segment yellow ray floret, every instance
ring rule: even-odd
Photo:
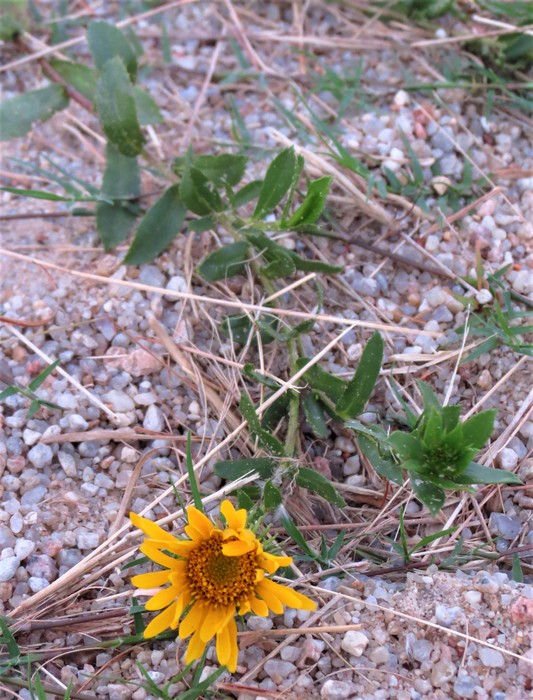
[[[245,509],[236,510],[228,499],[219,506],[226,525],[223,529],[216,527],[208,517],[195,507],[187,508],[188,523],[184,529],[189,539],[177,539],[153,522],[134,513],[130,513],[130,520],[147,536],[139,550],[164,570],[138,575],[132,578],[133,585],[141,589],[160,588],[145,604],[146,610],[160,611],[144,630],[144,638],[152,638],[167,629],[177,629],[180,639],[190,638],[185,658],[187,664],[202,656],[207,644],[216,636],[216,651],[219,662],[232,672],[236,670],[238,656],[236,614],[252,613],[265,617],[271,611],[278,614],[283,612],[284,606],[308,610],[316,610],[316,604],[304,595],[271,580],[267,577],[293,561],[291,557],[275,555],[264,551],[260,541],[252,531],[246,528],[247,513]]]

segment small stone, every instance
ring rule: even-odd
[[[109,405],[112,410],[121,413],[133,410],[136,407],[133,401],[125,392],[117,390],[111,390],[102,396],[102,400]]]
[[[31,576],[45,579],[50,582],[57,576],[57,566],[53,558],[45,554],[38,555],[33,554],[28,558],[28,562],[26,565],[26,569]]]
[[[533,271],[525,269],[518,272],[515,277],[512,283],[512,286],[515,291],[521,294],[528,295],[533,291]]]
[[[7,582],[11,580],[14,576],[20,564],[19,558],[15,556],[9,556],[4,559],[0,560],[0,582]]]
[[[57,456],[60,464],[65,473],[69,477],[75,477],[77,474],[77,468],[74,456],[68,452],[60,451]]]
[[[500,651],[487,647],[481,647],[478,652],[481,663],[485,666],[492,668],[504,668],[505,664],[504,656]]]
[[[30,540],[22,538],[16,539],[15,550],[15,555],[21,560],[25,559],[31,554],[32,554],[35,548],[35,543]]]
[[[67,418],[69,428],[73,431],[80,432],[88,430],[88,423],[81,415],[73,413],[75,414],[70,414]]]
[[[91,550],[96,548],[99,544],[99,536],[95,533],[84,531],[78,532],[77,541],[77,545],[78,549],[83,550]]]
[[[360,657],[363,653],[369,641],[368,637],[364,633],[350,629],[344,636],[343,640],[341,642],[342,649],[353,656]]]
[[[404,152],[400,149],[393,147],[390,152],[388,159],[383,162],[383,167],[387,168],[393,172],[397,172],[402,166],[403,162],[405,158]]]
[[[477,301],[480,305],[483,305],[489,303],[493,300],[493,297],[491,293],[488,289],[483,289],[476,293],[475,297]]]
[[[51,464],[53,457],[53,452],[50,446],[41,443],[34,446],[28,453],[28,459],[35,468],[42,469]]]
[[[404,90],[399,90],[395,95],[393,99],[394,104],[399,107],[403,107],[410,103],[410,97],[409,93]]]
[[[469,676],[464,676],[456,680],[454,684],[453,688],[458,697],[463,698],[473,698],[475,695],[475,689],[477,684],[475,680]]]
[[[23,519],[19,512],[14,513],[10,519],[10,525],[11,531],[15,534],[21,533],[23,526]]]
[[[120,459],[124,462],[129,464],[134,463],[138,460],[140,455],[137,450],[129,446],[126,446],[121,449]]]
[[[23,439],[26,446],[32,446],[41,438],[42,434],[39,432],[26,428],[23,432]]]
[[[265,671],[274,682],[279,685],[282,681],[284,679],[296,672],[296,667],[293,663],[276,659],[269,659],[264,666]]]
[[[471,605],[478,605],[482,599],[482,595],[480,591],[472,590],[464,592],[463,596],[467,602]]]
[[[9,527],[2,525],[0,528],[0,551],[10,547],[12,548],[15,547],[16,539],[13,534]]]
[[[434,687],[441,687],[453,678],[456,673],[456,668],[454,663],[446,659],[442,659],[436,662],[433,667],[431,673],[431,680]]]
[[[49,585],[49,581],[44,578],[34,576],[30,576],[28,580],[28,585],[30,589],[33,593],[37,593],[45,588]]]
[[[181,276],[176,275],[176,276],[171,277],[169,281],[166,286],[166,289],[172,291],[183,293],[187,292],[187,282],[185,278]],[[175,298],[174,296],[168,295],[171,298]]]
[[[412,643],[411,650],[411,654],[414,659],[420,662],[427,661],[430,657],[431,653],[433,650],[433,645],[428,640],[424,639],[417,639]]]
[[[154,265],[141,265],[138,280],[143,284],[160,288],[164,287],[166,282],[164,274],[160,271],[158,267]]]
[[[335,448],[340,450],[342,452],[350,454],[354,454],[357,450],[353,441],[345,436],[340,436],[335,439]]]
[[[114,488],[115,485],[112,479],[106,474],[102,473],[97,473],[94,479],[94,483],[97,487],[106,489],[108,490]]]
[[[440,196],[444,195],[452,184],[452,180],[444,175],[437,175],[432,180],[432,186],[436,193]]]
[[[329,679],[323,685],[320,692],[320,696],[326,700],[344,700],[357,697],[354,693],[356,686],[352,683]]]
[[[76,397],[72,393],[68,392],[63,392],[55,396],[55,403],[65,410],[74,410],[78,408],[78,402]]]
[[[515,451],[512,449],[505,447],[498,454],[497,458],[499,466],[503,469],[507,471],[511,471],[515,468],[518,463],[519,458]]]
[[[283,647],[280,653],[281,659],[289,662],[294,663],[300,658],[301,652],[300,648],[292,645],[287,646]]]
[[[500,513],[494,512],[490,514],[489,523],[489,530],[496,535],[508,540],[513,540],[520,534],[521,528],[521,523],[518,517],[514,516],[510,516]]]
[[[22,495],[21,500],[22,505],[31,505],[36,504],[41,502],[47,493],[47,488],[43,485],[38,485],[28,491]]]
[[[158,407],[154,405],[150,405],[147,410],[143,422],[143,427],[148,430],[159,432],[163,431],[164,427],[164,417],[161,411]]]
[[[254,631],[261,630],[267,630],[272,629],[273,625],[273,621],[269,618],[256,616],[252,616],[247,619],[247,626],[250,630]]]
[[[344,476],[351,476],[359,473],[361,468],[360,459],[358,455],[353,455],[345,460],[343,467],[343,472]]]
[[[379,646],[374,649],[370,655],[370,660],[377,665],[388,665],[390,658],[390,653],[388,648],[384,646]]]
[[[452,607],[448,607],[442,604],[438,604],[435,609],[436,622],[440,625],[447,627],[451,626],[455,620],[462,612],[461,608],[457,606]]]

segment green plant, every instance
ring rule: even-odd
[[[515,474],[477,464],[473,459],[489,438],[492,432],[496,412],[492,410],[483,411],[465,421],[460,421],[461,406],[443,406],[426,383],[417,381],[423,400],[423,410],[418,418],[408,410],[404,419],[409,432],[397,430],[388,435],[380,426],[365,426],[355,420],[348,421],[345,425],[357,431],[360,447],[378,473],[400,485],[403,480],[403,470],[408,472],[411,486],[418,499],[434,514],[442,508],[445,498],[445,490],[471,490],[471,484],[521,484],[520,480]]]
[[[431,534],[422,538],[415,544],[409,547],[407,540],[407,534],[404,521],[404,508],[401,506],[399,514],[399,527],[400,542],[395,541],[390,538],[385,538],[396,552],[401,555],[406,564],[410,562],[414,553],[424,548],[429,544],[434,541],[452,533],[458,529],[454,527]]]
[[[18,394],[30,399],[31,403],[26,416],[28,419],[34,416],[42,406],[52,409],[57,409],[61,410],[59,406],[38,397],[35,393],[59,364],[59,360],[56,360],[42,371],[39,375],[29,383],[27,387],[22,387],[13,385],[9,386],[0,393],[0,401],[3,401],[9,397]]]

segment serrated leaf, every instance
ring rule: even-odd
[[[418,499],[425,505],[426,505],[432,515],[434,515],[441,510],[445,499],[445,492],[441,489],[432,483],[419,478],[418,476],[411,475],[410,482],[414,492]]]
[[[133,241],[124,260],[124,264],[137,265],[151,261],[167,248],[176,236],[180,233],[187,210],[180,198],[178,185],[172,185],[164,193],[148,211],[140,222]]]
[[[134,86],[133,93],[139,124],[144,126],[154,124],[159,124],[163,122],[163,118],[158,106],[152,96],[142,89],[140,87]]]
[[[261,219],[274,210],[284,197],[290,190],[297,161],[293,147],[282,150],[274,159],[270,165],[265,176],[261,189],[256,207],[253,214],[253,218],[257,219]]]
[[[309,185],[306,195],[302,203],[288,220],[282,222],[282,226],[290,229],[298,226],[315,224],[323,211],[332,180],[332,177],[326,176],[313,181]]]
[[[283,498],[279,488],[273,484],[272,480],[268,480],[264,485],[263,494],[263,500],[265,508],[269,511],[274,510],[280,506],[283,502]]]
[[[423,433],[422,439],[425,446],[431,449],[436,447],[442,441],[443,435],[443,429],[441,416],[440,412],[430,409],[428,413],[424,416]]]
[[[451,406],[444,406],[441,411],[442,417],[442,425],[444,432],[449,433],[458,425],[461,411],[461,407],[458,405],[453,405]]]
[[[97,83],[96,100],[95,100],[102,129],[109,140],[124,156],[133,157],[141,153],[144,142],[144,137],[141,131],[136,110],[133,87],[123,62],[120,57],[116,56],[106,62],[102,69],[100,78]]]
[[[242,155],[226,154],[218,155],[201,155],[194,159],[194,166],[199,170],[212,182],[218,187],[234,186],[238,184],[244,175],[247,162],[247,157]]]
[[[267,479],[271,477],[275,468],[275,462],[268,458],[245,458],[234,460],[224,460],[217,462],[214,466],[215,473],[220,477],[228,481],[235,481],[252,472],[257,472],[262,479]]]
[[[315,364],[306,371],[302,377],[308,384],[310,388],[323,394],[335,404],[336,404],[342,395],[346,386],[346,382],[324,371],[319,365]],[[303,357],[298,359],[296,365],[298,370],[302,369],[304,366],[310,362],[310,358]]]
[[[497,410],[485,410],[468,419],[462,423],[463,444],[475,447],[479,450],[483,447],[490,437],[493,431],[495,418]]]
[[[246,263],[249,258],[248,245],[245,241],[239,241],[224,246],[210,254],[202,261],[198,267],[198,272],[205,281],[212,282],[241,274],[245,271]]]
[[[82,95],[92,102],[95,100],[97,80],[97,71],[83,64],[51,58],[49,62],[51,66],[65,81]]]
[[[326,423],[324,415],[324,409],[322,403],[314,397],[312,393],[307,393],[303,399],[302,403],[306,419],[312,431],[317,437],[325,439],[329,434],[329,430]]]
[[[460,483],[485,484],[522,484],[522,481],[516,474],[502,470],[483,466],[475,462],[471,462],[464,472],[459,476]]]
[[[242,416],[247,421],[250,432],[257,437],[259,444],[264,448],[268,450],[277,456],[284,456],[284,446],[276,437],[262,427],[253,404],[247,395],[243,393],[239,405]]]
[[[0,140],[7,140],[23,136],[30,131],[35,122],[48,120],[58,111],[67,107],[69,102],[66,90],[63,86],[55,84],[38,90],[30,91],[7,100],[3,100],[0,106]]]
[[[320,473],[308,468],[300,467],[296,474],[296,483],[300,486],[318,494],[334,505],[341,508],[347,505],[346,503],[329,480]]]
[[[362,354],[353,378],[336,404],[335,409],[339,416],[345,419],[353,418],[362,413],[374,389],[382,365],[384,344],[380,334],[376,331],[366,344]]]
[[[97,20],[90,23],[87,32],[87,38],[90,50],[96,67],[99,71],[103,71],[107,62],[117,57],[120,58],[128,73],[133,84],[135,82],[137,73],[137,57],[133,48],[122,32],[114,25],[101,20]]]

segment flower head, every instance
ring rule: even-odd
[[[146,603],[145,608],[150,611],[161,611],[147,626],[144,633],[145,638],[151,638],[168,628],[177,629],[179,637],[184,640],[192,635],[185,657],[186,664],[202,656],[207,643],[216,635],[216,649],[218,660],[232,672],[236,669],[238,652],[235,616],[251,612],[259,616],[267,616],[270,610],[277,614],[282,613],[284,605],[294,608],[312,610],[316,609],[316,604],[304,595],[271,580],[268,575],[276,572],[279,567],[290,565],[292,557],[278,556],[264,551],[261,542],[251,530],[246,528],[247,510],[235,510],[230,501],[224,500],[219,508],[226,522],[226,528],[217,528],[210,519],[195,507],[187,508],[188,523],[184,530],[189,539],[177,539],[153,522],[134,513],[130,514],[131,522],[147,535],[139,551],[164,568],[156,572],[137,575],[132,578],[133,585],[141,589],[161,588]]]

